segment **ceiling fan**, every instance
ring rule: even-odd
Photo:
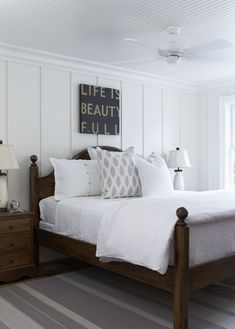
[[[227,48],[232,47],[232,44],[228,41],[224,39],[219,39],[212,41],[193,47],[187,48],[189,47],[183,47],[178,44],[176,38],[182,31],[182,27],[178,26],[169,26],[166,30],[170,36],[170,41],[168,45],[164,47],[153,45],[137,39],[129,38],[124,39],[124,41],[138,43],[150,48],[154,49],[159,56],[158,58],[163,59],[169,64],[179,64],[183,60],[190,60],[199,55],[210,52]],[[138,58],[140,59],[128,60],[124,61],[114,62],[112,64],[126,63],[130,62],[144,61],[150,58]]]

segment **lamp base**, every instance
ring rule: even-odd
[[[176,171],[175,169],[175,174],[173,184],[175,190],[184,190],[184,178],[182,172],[182,170],[177,169]]]
[[[8,202],[8,192],[7,179],[7,175],[2,173],[0,175],[0,212],[3,212],[7,210]]]

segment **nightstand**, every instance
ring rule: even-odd
[[[7,282],[13,281],[26,276],[32,276],[36,274],[37,270],[35,245],[34,220],[33,213],[25,211],[23,212],[14,213],[6,212],[0,212],[0,281]]]

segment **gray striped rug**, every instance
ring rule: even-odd
[[[172,296],[164,292],[105,271],[94,268],[87,268],[76,272],[72,272],[61,275],[23,282],[4,286],[0,288],[0,329],[60,329],[64,328],[75,329],[161,329],[172,328]],[[190,300],[190,329],[235,329],[235,278],[224,283],[212,286],[192,294]]]

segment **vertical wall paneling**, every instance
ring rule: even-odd
[[[5,143],[7,143],[7,99],[6,95],[7,87],[6,89],[7,79],[7,62],[0,60],[0,139]]]
[[[164,155],[167,155],[169,151],[175,149],[178,145],[179,147],[180,139],[180,94],[177,92],[168,90],[164,90],[163,109],[163,151]]]
[[[143,106],[144,112],[143,110],[144,122],[144,154],[149,155],[153,151],[154,151],[160,154],[162,153],[162,105],[163,107],[162,100],[162,89],[158,89],[154,87],[144,86],[144,99]]]
[[[208,175],[208,189],[218,189],[220,186],[220,170],[219,166],[220,162],[219,155],[220,157],[220,97],[227,94],[227,89],[222,90],[210,93],[208,97],[208,168],[209,166]]]
[[[40,154],[40,71],[39,67],[35,66],[9,62],[8,67],[8,84],[7,88],[8,104],[8,142],[14,145],[16,150],[17,156],[19,162],[20,168],[19,170],[9,170],[9,198],[18,200],[22,202],[22,207],[27,209],[29,205],[29,172],[28,168],[30,163],[28,158],[32,154]]]
[[[198,118],[199,122],[198,133],[198,149],[199,153],[198,174],[199,172],[198,178],[199,190],[217,189],[220,188],[220,173],[221,175],[220,166],[220,103],[221,97],[235,94],[235,86],[231,82],[231,85],[226,84],[215,89],[213,85],[199,91],[198,100]]]
[[[143,128],[142,117],[143,119],[142,112],[142,86],[137,84],[127,82],[123,82],[122,85],[122,148],[124,149],[130,146],[134,146],[137,153],[143,153]]]
[[[197,100],[196,95],[186,94],[182,93],[180,97],[180,145],[182,149],[187,149],[192,168],[184,168],[185,188],[188,190],[197,190],[197,161],[198,157],[197,150],[197,128],[198,130],[197,121]]]
[[[72,140],[72,150],[73,154],[77,153],[80,150],[88,146],[96,146],[98,143],[97,139],[97,135],[91,134],[83,134],[79,133],[79,84],[83,83],[85,84],[89,84],[96,85],[97,83],[97,76],[76,73],[72,73],[71,83],[72,111],[72,118],[71,116],[72,124],[72,132],[71,136]]]
[[[122,119],[121,117],[122,113],[121,104],[121,100],[120,103],[120,133],[118,136],[110,135],[98,135],[98,145],[110,145],[112,146],[121,147],[121,133],[122,129],[121,125]],[[120,80],[113,79],[101,76],[102,77],[98,77],[98,85],[103,87],[119,89],[120,91],[120,99],[121,97],[121,84]]]
[[[41,129],[42,135],[43,165],[42,169],[43,175],[48,174],[51,169],[51,165],[49,162],[49,156],[64,157],[66,158],[71,156],[70,133],[70,77],[69,72],[61,71],[53,69],[43,68],[41,74],[42,83],[41,84],[41,117],[42,125]]]
[[[198,95],[198,150],[198,190],[207,190],[208,188],[208,95],[206,94],[205,94]]]

